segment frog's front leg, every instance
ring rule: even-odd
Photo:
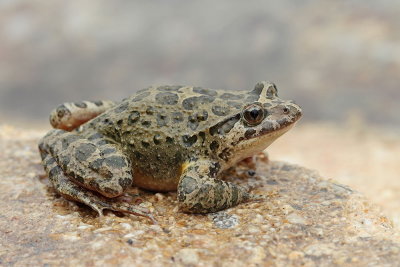
[[[254,199],[254,196],[250,194],[243,188],[237,185],[217,179],[215,178],[218,171],[218,163],[211,162],[208,160],[198,160],[188,163],[183,173],[180,181],[178,185],[178,199],[181,210],[192,213],[205,213],[214,212],[225,209],[246,201]]]
[[[89,138],[84,138],[76,134],[62,130],[52,130],[39,142],[39,149],[41,153],[43,165],[56,191],[68,199],[70,199],[81,202],[96,210],[101,217],[104,209],[106,209],[128,213],[146,217],[154,221],[148,210],[137,206],[130,206],[114,202],[107,199],[121,195],[132,183],[131,165],[129,160],[120,150],[117,145],[111,143],[98,133],[94,133]],[[102,195],[97,195],[93,191],[100,193]]]

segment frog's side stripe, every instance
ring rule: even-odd
[[[51,124],[54,128],[70,131],[76,128],[82,124],[95,117],[107,110],[115,106],[115,103],[111,101],[84,101],[72,103],[74,102],[65,103],[59,106],[51,112],[49,120]]]

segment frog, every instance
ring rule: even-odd
[[[134,186],[150,191],[159,192],[177,191],[177,204],[181,212],[203,214],[217,212],[246,202],[266,199],[261,195],[253,194],[243,187],[221,179],[221,173],[243,160],[263,151],[279,137],[291,129],[302,116],[302,110],[294,101],[279,99],[277,86],[273,82],[261,81],[249,90],[217,90],[193,86],[178,86],[172,85],[152,86],[139,90],[131,96],[119,102],[107,101],[88,101],[64,103],[50,113],[50,122],[53,127],[38,143],[43,166],[55,191],[67,199],[83,203],[95,210],[101,218],[105,209],[145,217],[156,222],[150,211],[142,205],[134,205],[119,201],[112,201]]]

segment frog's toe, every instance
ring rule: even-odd
[[[150,220],[155,224],[157,224],[157,222],[148,209],[144,207],[136,206],[129,205],[125,203],[113,202],[107,202],[102,200],[101,198],[91,194],[91,192],[87,192],[90,193],[83,199],[77,200],[89,206],[99,214],[99,218],[104,216],[103,211],[106,210],[110,210],[118,212],[131,214],[148,218]]]
[[[124,203],[120,203],[114,202],[116,203],[111,203],[110,206],[105,208],[106,209],[108,209],[119,212],[133,214],[133,215],[145,217],[149,219],[154,223],[152,224],[158,224],[157,222],[150,212],[150,210],[144,207],[136,206],[129,205]]]

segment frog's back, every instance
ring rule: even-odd
[[[141,123],[133,125],[140,128],[143,126],[152,130],[166,130],[170,132],[177,131],[180,133],[184,132],[190,135],[206,130],[210,125],[214,125],[225,118],[241,109],[245,103],[250,103],[257,100],[257,95],[250,94],[246,91],[233,91],[206,89],[201,87],[181,86],[160,86],[158,87],[150,87],[139,91],[135,94],[121,103],[120,105],[114,108],[114,112],[124,111],[130,114],[140,113]]]

